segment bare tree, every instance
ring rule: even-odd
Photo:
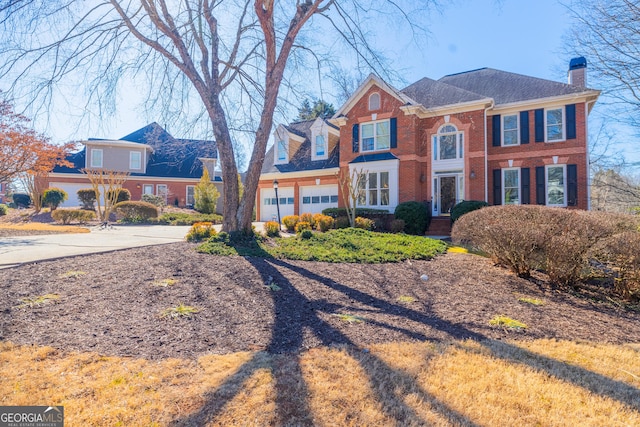
[[[354,168],[350,173],[345,170],[342,170],[336,174],[343,199],[351,227],[355,227],[356,212],[358,201],[362,196],[361,193],[368,172],[365,170],[360,169],[360,170]]]
[[[100,117],[114,111],[118,81],[124,77],[147,87],[147,105],[169,114],[181,115],[196,100],[202,108],[194,118],[207,118],[219,152],[224,189],[224,230],[250,230],[257,186],[282,82],[285,78],[288,61],[298,53],[310,52],[314,49],[298,45],[296,39],[314,16],[327,18],[323,29],[333,29],[356,53],[355,62],[384,74],[384,63],[369,44],[368,19],[402,19],[415,34],[422,30],[411,18],[426,16],[425,11],[435,1],[413,2],[406,0],[374,2],[327,0],[298,0],[294,2],[277,2],[273,0],[235,0],[223,1],[201,0],[110,0],[47,2],[32,0],[14,0],[0,5],[0,23],[4,31],[0,46],[0,79],[11,82],[10,91],[21,94],[33,107],[46,109],[52,103],[62,84],[70,84],[74,79],[85,91],[86,109],[97,106],[96,116]],[[237,142],[232,133],[234,129],[252,137],[252,149],[245,180],[243,197],[239,196],[235,147]],[[323,45],[316,37],[314,48]],[[249,120],[243,122],[239,116],[247,116]]]
[[[82,172],[87,175],[95,194],[98,216],[101,222],[108,222],[114,207],[117,203],[119,195],[122,189],[122,186],[129,176],[129,172],[124,172],[100,169],[82,169]],[[102,201],[104,201],[104,207],[102,207]]]

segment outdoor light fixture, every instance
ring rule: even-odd
[[[281,230],[281,222],[279,205],[278,188],[278,182],[279,181],[275,180],[273,182],[273,187],[275,191],[276,200],[277,210],[277,216],[278,220],[279,230]]]
[[[476,176],[475,171],[472,170],[470,174],[470,179],[475,179]]]

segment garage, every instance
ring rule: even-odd
[[[300,213],[320,213],[327,208],[338,207],[338,185],[316,185],[314,186],[300,187]]]
[[[271,188],[269,189],[262,189],[260,192],[260,201],[261,205],[260,214],[260,221],[277,221],[277,206],[275,194],[275,190]],[[295,199],[294,196],[294,189],[292,188],[280,187],[278,190],[280,213],[281,218],[285,216],[294,214]]]
[[[81,189],[91,188],[91,186],[88,182],[86,183],[65,183],[51,182],[49,185],[50,188],[55,187],[63,190],[68,194],[68,199],[61,204],[60,207],[76,207],[81,206],[81,202],[79,200],[77,195],[77,191]]]

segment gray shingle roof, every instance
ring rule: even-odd
[[[562,83],[489,68],[475,70],[444,76],[438,81],[450,85],[494,99],[496,105],[564,95],[576,94],[590,90],[582,87]]]
[[[444,106],[481,100],[487,98],[486,96],[438,81],[430,79],[425,77],[400,91],[427,108],[435,108]]]

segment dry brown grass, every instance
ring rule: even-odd
[[[45,223],[31,222],[22,224],[16,223],[4,223],[0,224],[0,230],[4,229],[7,230],[30,231],[58,233],[90,233],[89,229],[84,227],[64,225],[54,225]]]
[[[72,353],[64,354],[50,348],[0,343],[0,405],[56,404],[64,406],[68,425],[167,425],[177,420],[196,425],[364,425],[373,426],[430,424],[435,425],[570,425],[593,426],[640,425],[640,348],[636,345],[597,344],[547,340],[530,342],[468,341],[443,344],[421,343],[395,343],[375,345],[368,349],[343,348],[316,348],[295,356],[245,352],[226,355],[206,355],[196,361],[172,359],[157,361]]]

